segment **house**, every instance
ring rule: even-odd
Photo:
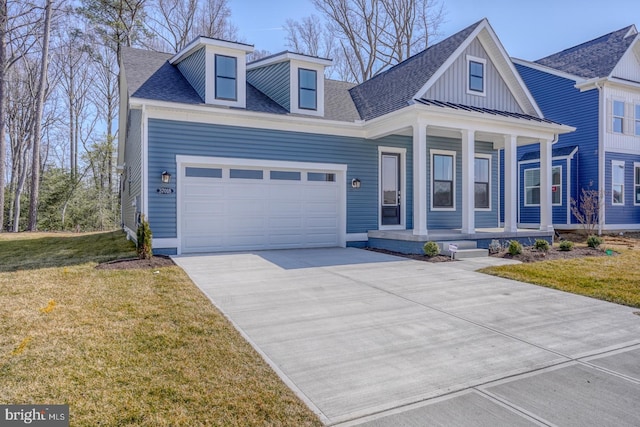
[[[640,229],[640,35],[633,25],[532,62],[513,58],[514,64],[546,117],[572,126],[578,129],[573,133],[560,135],[552,153],[553,223],[556,228],[576,228],[578,224],[570,208],[571,199],[579,200],[583,189],[596,190],[600,196],[599,230]],[[518,149],[520,186],[519,223],[523,226],[536,226],[540,221],[537,195],[539,159],[538,147],[531,146]]]
[[[285,51],[247,64],[246,55],[254,46],[204,37],[197,38],[175,55],[123,48],[120,78],[120,139],[118,156],[121,184],[123,229],[133,238],[141,215],[147,217],[153,232],[154,252],[167,254],[261,249],[342,246],[371,246],[418,253],[426,240],[450,241],[469,240],[485,248],[492,238],[552,238],[551,155],[554,141],[574,128],[545,119],[486,18],[359,85],[324,78],[330,60]],[[542,147],[540,206],[541,226],[536,230],[517,230],[517,147],[534,143]],[[501,188],[498,177],[502,168],[508,178]],[[501,229],[499,214],[503,203],[506,215]],[[507,154],[500,165],[499,149]]]

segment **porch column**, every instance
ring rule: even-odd
[[[550,140],[541,140],[540,143],[540,231],[553,231],[552,208],[552,144]]]
[[[426,148],[427,127],[426,123],[419,121],[413,125],[413,235],[427,235],[427,146]]]
[[[505,135],[504,176],[504,232],[517,232],[518,189],[517,184],[517,137],[514,135]]]
[[[475,177],[474,170],[475,144],[474,140],[475,136],[475,132],[470,130],[462,130],[462,220],[462,234],[470,234],[475,232]]]

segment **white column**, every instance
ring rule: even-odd
[[[468,130],[463,130],[462,132],[462,229],[462,233],[467,234],[475,233],[475,187],[474,183],[475,177],[474,170],[475,144],[474,140],[476,132]]]
[[[427,235],[427,196],[428,192],[427,183],[427,150],[426,146],[427,130],[427,125],[421,121],[413,125],[413,235]]]
[[[518,192],[517,179],[517,137],[514,135],[505,135],[504,176],[504,232],[517,232],[517,227]]]
[[[540,231],[553,231],[552,208],[552,145],[550,140],[541,140],[540,143]]]

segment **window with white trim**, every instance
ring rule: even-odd
[[[532,168],[524,170],[525,192],[525,206],[540,206],[540,168]],[[552,198],[552,205],[562,205],[562,170],[561,166],[554,166],[552,169],[552,180],[551,184]]]
[[[237,58],[223,55],[215,55],[215,99],[232,100],[237,100]]]
[[[490,209],[490,158],[484,157],[476,157],[474,160],[474,193],[475,209]]]
[[[612,205],[624,205],[624,186],[625,166],[624,161],[611,161],[612,169]]]
[[[485,59],[468,56],[467,59],[467,93],[477,95],[485,95],[486,77],[486,61]]]
[[[436,209],[449,209],[454,208],[455,194],[455,187],[454,183],[455,171],[455,158],[454,154],[434,153],[432,156],[432,207]]]
[[[612,126],[613,132],[618,133],[624,133],[624,122],[625,104],[623,101],[613,100],[613,109]]]
[[[634,163],[634,187],[635,193],[634,204],[636,205],[640,205],[640,163]]]
[[[298,80],[299,90],[298,97],[300,109],[315,110],[317,109],[317,72],[314,70],[300,68],[298,71]]]
[[[636,104],[635,107],[635,134],[636,136],[640,136],[640,104]]]

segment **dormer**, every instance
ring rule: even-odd
[[[206,104],[242,108],[246,108],[246,55],[255,49],[252,45],[205,37],[197,38],[170,59],[170,63],[176,66]]]
[[[291,113],[324,117],[324,72],[326,67],[332,65],[332,60],[288,52],[282,52],[247,64],[247,81]]]

